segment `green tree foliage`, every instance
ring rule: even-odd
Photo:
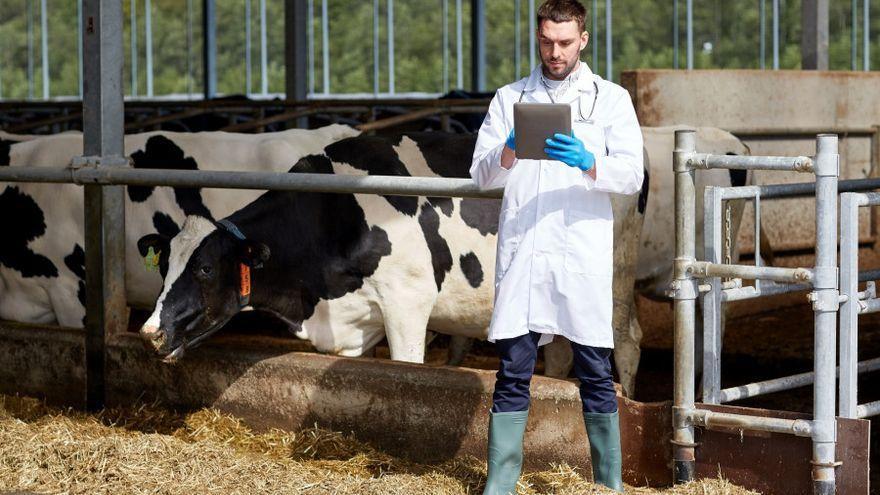
[[[471,89],[470,1],[463,0],[463,47],[456,47],[455,0],[448,0],[447,37],[448,74],[444,80],[442,0],[394,0],[394,91],[436,93],[456,88],[460,76],[465,89]],[[312,27],[315,34],[312,87],[316,93],[368,93],[389,91],[388,0],[379,0],[378,32],[374,34],[373,1],[327,0],[329,31],[329,88],[324,88],[321,25],[321,0],[315,0]],[[202,93],[202,33],[201,0],[151,0],[152,27],[153,89],[155,95],[192,93],[196,97]],[[694,2],[694,67],[760,69],[761,51],[759,0],[698,0]],[[622,70],[637,68],[672,68],[674,63],[673,0],[613,0],[613,78],[618,81]],[[0,97],[7,99],[43,98],[40,0],[0,0]],[[259,0],[217,0],[217,84],[220,94],[261,93]],[[529,35],[528,0],[519,0],[519,45],[516,34],[516,0],[487,0],[487,85],[490,90],[529,73]],[[49,97],[77,96],[79,92],[77,0],[47,0]],[[124,12],[125,93],[146,95],[145,0],[121,0]],[[284,92],[284,0],[265,0],[268,93]],[[830,1],[830,65],[833,70],[850,70],[852,57],[852,1]],[[800,69],[801,0],[780,0],[780,68]],[[607,77],[605,0],[596,1],[597,26],[591,40],[599,54],[593,61],[593,46],[588,47],[582,58],[598,73]],[[872,1],[871,67],[880,68],[880,1]],[[772,0],[765,0],[766,20],[764,43],[765,68],[772,68]],[[679,67],[686,67],[686,29],[685,0],[679,0]],[[138,81],[131,88],[131,6],[136,7],[137,61]],[[251,87],[246,88],[246,2],[251,5]],[[857,69],[862,68],[862,0],[858,0]],[[378,35],[378,81],[374,80],[374,35]],[[457,55],[461,52],[463,74],[457,72]],[[591,11],[586,26],[593,32]],[[590,10],[594,1],[584,0]]]

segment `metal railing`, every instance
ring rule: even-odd
[[[840,207],[840,284],[842,304],[840,310],[840,365],[839,416],[850,418],[864,418],[880,414],[880,401],[858,405],[857,384],[858,374],[880,369],[880,358],[858,363],[858,319],[859,315],[880,312],[880,300],[877,296],[875,282],[880,274],[868,272],[859,272],[858,254],[859,208],[880,205],[880,193],[849,193],[841,194]],[[861,293],[858,289],[859,282],[866,282],[866,288]]]
[[[739,429],[792,434],[811,438],[813,443],[812,479],[815,493],[834,493],[836,460],[835,380],[836,316],[839,304],[836,256],[837,236],[837,196],[839,161],[837,135],[819,134],[816,157],[718,156],[697,153],[695,131],[676,131],[673,158],[675,193],[676,256],[674,262],[674,363],[673,444],[674,479],[677,483],[693,480],[696,465],[694,427],[734,427]],[[813,419],[809,421],[760,417],[743,414],[718,413],[695,407],[695,336],[696,302],[701,293],[700,278],[704,281],[703,309],[706,326],[704,348],[716,353],[704,357],[704,382],[708,384],[710,400],[749,394],[755,390],[769,390],[792,384],[779,382],[750,384],[742,388],[720,391],[720,341],[721,307],[727,293],[727,300],[757,297],[763,294],[811,288],[815,326],[814,370],[810,379],[814,384]],[[705,237],[707,261],[696,260],[696,208],[695,169],[730,168],[750,170],[783,170],[814,173],[816,205],[816,262],[813,268],[778,268],[761,266],[760,251],[756,246],[756,266],[722,264],[721,259],[721,204],[724,199],[754,198],[756,209],[756,240],[759,235],[760,198],[763,185],[740,188],[712,188],[705,197],[706,207]],[[749,288],[737,283],[723,284],[722,277],[754,279],[757,286]],[[771,284],[762,286],[761,279],[797,285],[792,288]],[[797,375],[784,379],[802,384],[808,377]]]

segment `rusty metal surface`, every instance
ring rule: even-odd
[[[811,493],[812,485],[810,478],[812,450],[811,439],[776,433],[753,432],[730,428],[714,430],[700,429],[697,435],[697,476],[701,478],[722,476],[734,483],[767,494]],[[836,458],[844,463],[836,470],[838,493],[847,494],[869,494],[869,435],[870,423],[865,420],[854,420],[838,418],[838,440]],[[809,419],[810,415],[723,405],[719,406],[700,404],[698,407],[720,412],[792,419]]]
[[[212,406],[241,417],[258,430],[274,427],[296,430],[318,425],[350,433],[388,452],[424,462],[437,462],[463,455],[485,458],[488,415],[495,375],[491,371],[409,364],[382,360],[339,358],[312,353],[292,352],[284,345],[266,346],[246,345],[242,338],[221,339],[194,351],[177,365],[165,365],[144,350],[136,335],[118,336],[108,344],[107,368],[108,404],[117,404],[156,398],[179,409]],[[42,396],[54,403],[82,406],[84,331],[0,323],[0,393]],[[697,475],[716,478],[720,472],[734,483],[770,494],[809,492],[810,440],[791,436],[702,430],[697,451]],[[532,405],[525,440],[525,467],[529,470],[546,469],[551,463],[566,462],[589,474],[590,464],[578,390],[574,382],[536,376],[532,383]],[[671,483],[671,409],[669,403],[642,403],[620,398],[624,480],[631,485],[665,486]],[[839,493],[867,493],[868,465],[868,422],[863,420],[839,420],[838,458],[845,463],[837,470]],[[726,406],[706,406],[714,410],[796,418],[802,415]]]

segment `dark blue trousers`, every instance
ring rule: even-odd
[[[529,387],[537,359],[538,343],[542,334],[530,331],[529,334],[513,338],[496,340],[495,346],[500,358],[500,365],[496,377],[492,412],[505,412],[524,411],[529,408],[530,396]],[[586,346],[571,342],[574,358],[574,371],[580,382],[580,393],[584,412],[611,413],[617,411],[616,393],[613,385],[610,358],[612,349]]]

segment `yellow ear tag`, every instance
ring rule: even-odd
[[[155,252],[153,247],[148,248],[148,252],[144,258],[144,266],[147,271],[157,271],[159,266],[159,262],[161,251]]]

